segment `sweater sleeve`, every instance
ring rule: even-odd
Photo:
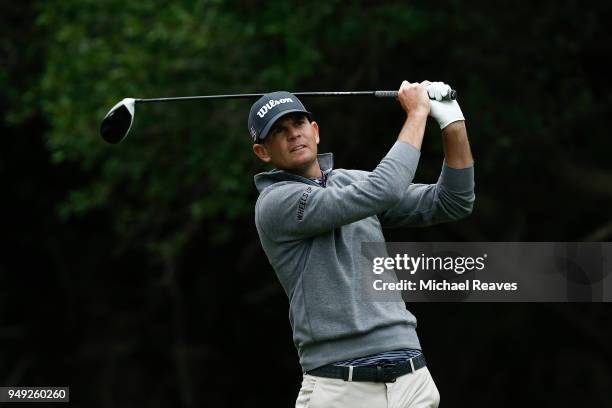
[[[375,169],[364,178],[344,186],[323,188],[298,182],[290,182],[270,187],[263,191],[257,202],[255,216],[257,227],[273,240],[279,242],[307,238],[385,211],[397,205],[402,197],[402,192],[408,189],[414,176],[420,155],[419,151],[408,143],[397,141]]]
[[[471,213],[475,199],[474,188],[474,166],[458,169],[449,167],[444,162],[440,176],[436,184],[411,184],[405,191],[399,203],[393,207],[378,214],[382,227],[405,227],[410,226],[417,227],[457,220],[465,217]]]

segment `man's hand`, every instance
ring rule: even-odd
[[[427,83],[427,90],[429,97],[435,99],[430,102],[430,115],[438,122],[440,129],[444,129],[450,124],[457,121],[464,121],[465,119],[459,106],[456,100],[442,100],[443,97],[447,96],[451,89],[450,86],[442,82]]]
[[[403,81],[398,92],[398,99],[405,112],[410,116],[420,115],[423,114],[426,116],[430,113],[430,103],[428,95],[423,84],[417,83],[410,83],[407,81]]]
[[[402,107],[408,115],[397,139],[413,145],[416,149],[420,150],[426,125],[427,117],[430,111],[430,102],[427,92],[423,83],[410,83],[407,81],[403,81],[398,92],[398,99]]]

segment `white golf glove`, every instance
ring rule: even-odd
[[[436,100],[430,100],[430,114],[438,123],[441,129],[443,129],[450,124],[457,121],[465,120],[459,105],[456,100],[441,100],[447,96],[451,89],[450,86],[442,82],[434,82],[429,85],[426,88],[430,98],[434,98]]]

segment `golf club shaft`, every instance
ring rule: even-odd
[[[228,99],[251,98],[262,97],[265,93],[254,93],[252,94],[236,94],[214,95],[179,97],[156,98],[138,99],[133,100],[137,103],[152,103],[159,102],[182,101],[196,100],[213,99]],[[378,91],[365,91],[315,92],[292,92],[295,96],[302,97],[315,96],[320,97],[343,96],[374,96],[380,98],[396,98],[399,91]],[[456,99],[457,93],[455,90],[450,90],[449,96],[443,99]]]

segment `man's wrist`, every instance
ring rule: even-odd
[[[426,108],[422,108],[420,109],[414,109],[407,113],[407,119],[414,120],[426,120],[430,112],[425,109]]]
[[[458,120],[450,123],[442,129],[442,135],[444,136],[456,134],[466,134],[465,120]]]
[[[442,131],[443,148],[445,157],[446,164],[450,167],[457,169],[464,168],[473,165],[473,159],[470,148],[465,124],[464,120],[453,122],[446,126]]]
[[[427,120],[427,113],[422,111],[413,110],[408,115],[398,137],[399,140],[409,143],[414,146],[418,150],[420,150]]]

